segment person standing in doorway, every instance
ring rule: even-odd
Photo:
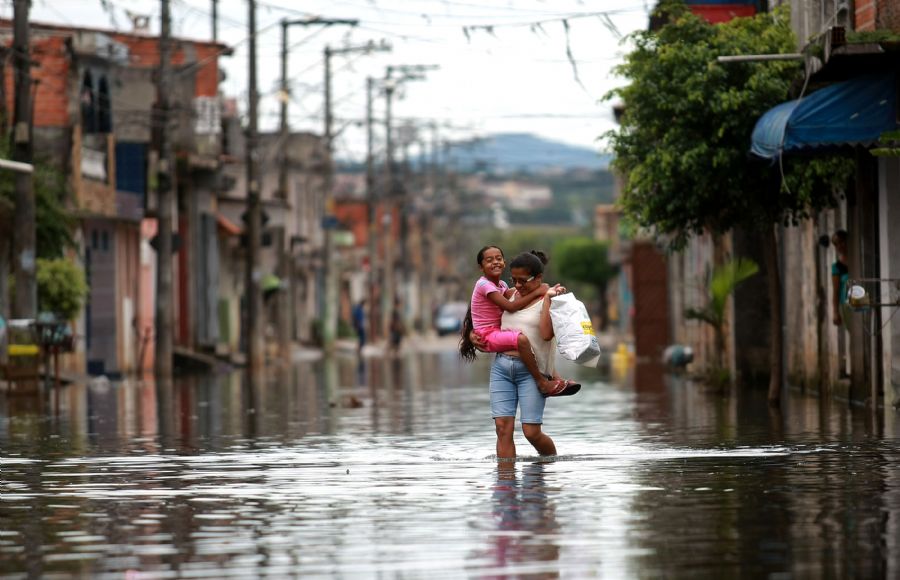
[[[832,316],[833,324],[837,327],[838,339],[837,345],[838,349],[838,376],[843,378],[849,376],[848,367],[848,357],[847,353],[850,310],[847,297],[849,276],[849,269],[847,261],[848,232],[842,229],[834,233],[831,240],[834,247],[836,256],[831,268],[832,290]]]
[[[847,244],[848,232],[845,230],[837,230],[832,237],[832,243],[835,247],[836,258],[831,267],[833,320],[834,325],[838,326],[842,325],[846,326],[846,309],[844,306],[847,302],[847,284],[849,277],[849,269],[847,263]]]

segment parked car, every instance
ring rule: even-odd
[[[435,320],[435,327],[439,336],[442,336],[450,334],[459,333],[461,329],[462,323],[468,309],[468,303],[464,302],[448,302],[439,307]]]

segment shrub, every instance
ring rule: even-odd
[[[72,320],[79,314],[89,293],[89,289],[83,272],[71,261],[63,259],[37,259],[37,275],[38,307],[40,311],[52,312],[63,320]]]

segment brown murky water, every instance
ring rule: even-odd
[[[622,378],[583,371],[581,394],[549,402],[544,424],[562,455],[542,461],[517,432],[518,462],[497,465],[486,384],[488,360],[466,367],[450,351],[413,354],[390,361],[371,359],[361,366],[351,357],[300,364],[253,386],[238,373],[182,380],[168,390],[134,382],[64,387],[57,396],[0,392],[0,577],[182,578],[205,577],[335,578],[582,577],[628,578],[900,578],[900,455],[897,432],[871,419],[874,413],[791,394],[780,413],[767,410],[763,392],[725,396],[665,378],[656,368],[642,367]]]

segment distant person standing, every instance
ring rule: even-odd
[[[365,322],[366,318],[365,311],[366,300],[362,299],[352,308],[352,318],[353,326],[358,338],[358,352],[361,354],[366,342],[366,326]]]
[[[405,324],[403,320],[402,311],[399,299],[396,299],[394,305],[391,316],[389,332],[389,349],[391,354],[395,354],[399,352],[400,347],[406,331]]]
[[[838,349],[838,373],[840,377],[849,377],[848,366],[848,337],[850,309],[847,296],[849,276],[849,268],[847,262],[847,250],[848,234],[846,230],[838,230],[833,235],[831,240],[835,250],[835,259],[831,267],[832,289],[832,316],[833,324],[837,327]]]
[[[846,309],[844,305],[847,303],[847,284],[849,277],[849,269],[847,263],[847,244],[848,232],[845,230],[837,230],[832,237],[832,243],[835,249],[836,258],[831,267],[833,320],[834,325],[839,326],[843,323],[846,327]]]

